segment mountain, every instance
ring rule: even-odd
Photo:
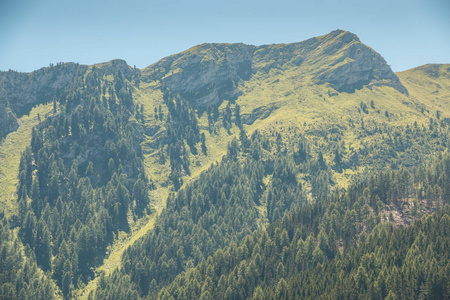
[[[345,298],[377,294],[381,299],[396,294],[399,298],[447,296],[447,259],[436,246],[448,243],[438,223],[422,215],[433,214],[433,219],[447,220],[450,197],[447,153],[450,142],[450,82],[448,65],[427,65],[395,74],[380,54],[361,42],[355,34],[337,29],[329,34],[297,43],[255,46],[242,44],[203,44],[165,58],[142,70],[130,67],[122,59],[89,66],[70,63],[53,65],[31,73],[0,72],[0,139],[0,203],[3,211],[1,232],[5,235],[3,263],[25,259],[28,263],[18,264],[17,272],[26,272],[24,281],[34,280],[47,288],[38,291],[42,298],[207,298],[262,298],[332,297],[338,294]],[[393,236],[402,236],[402,244],[379,257],[397,260],[402,273],[379,261],[351,260],[354,253],[360,257],[374,255],[376,242],[385,244]],[[0,288],[10,298],[32,297],[33,290],[11,273],[1,273]],[[406,276],[415,270],[403,254],[409,251],[426,251],[431,248],[424,260],[433,265],[437,278],[422,270],[418,282]],[[346,294],[339,289],[337,276],[342,264],[348,265],[341,277],[348,288],[358,282],[357,288]],[[411,244],[427,227],[433,234],[416,249]],[[326,288],[316,288],[324,284],[318,276],[322,272],[331,284]],[[390,280],[409,282],[407,291],[397,284],[390,285]],[[383,276],[375,271],[375,265],[383,269]],[[28,267],[37,270],[26,274]],[[432,263],[431,256],[440,257]]]
[[[422,102],[421,104],[429,109],[441,113],[447,111],[449,103],[448,104],[449,93],[450,65],[446,64],[439,65],[437,64],[429,64],[405,71],[397,74],[403,84],[407,87],[415,101]]]
[[[391,86],[403,93],[408,92],[381,56],[370,48],[361,43],[355,34],[338,30],[327,35],[292,44],[266,45],[257,47],[243,44],[202,44],[179,54],[168,57],[146,68],[142,72],[143,81],[147,82],[160,80],[169,88],[184,98],[191,99],[195,107],[200,107],[204,105],[215,105],[224,100],[236,100],[239,95],[238,86],[240,82],[250,80],[254,76],[276,72],[282,73],[287,70],[293,70],[299,75],[296,79],[303,82],[318,84],[328,84],[339,92],[352,92],[365,86]]]

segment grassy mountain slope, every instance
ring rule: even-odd
[[[163,60],[142,71],[140,88],[136,98],[151,110],[145,124],[157,124],[148,133],[149,147],[168,131],[166,121],[153,116],[152,112],[161,105],[163,114],[169,114],[164,91],[168,90],[176,94],[198,111],[198,123],[207,137],[208,155],[194,154],[190,156],[190,174],[185,174],[184,179],[195,178],[195,172],[199,172],[224,154],[224,148],[215,146],[232,140],[239,132],[238,126],[226,126],[227,111],[240,107],[240,118],[246,131],[250,133],[259,131],[272,142],[281,145],[280,157],[294,149],[299,135],[308,138],[313,158],[321,152],[332,167],[332,181],[344,187],[359,173],[372,169],[385,169],[417,166],[429,156],[445,150],[448,144],[448,128],[444,126],[437,128],[444,136],[436,135],[430,124],[430,115],[421,111],[428,99],[415,100],[408,92],[397,77],[377,53],[360,43],[355,36],[346,32],[338,31],[328,35],[292,45],[273,45],[256,47],[239,44],[204,44]],[[180,270],[193,264],[189,259],[193,254],[188,250],[178,253],[166,251],[164,256],[158,256],[159,247],[173,248],[178,238],[161,243],[167,236],[178,236],[181,227],[173,225],[172,217],[181,214],[179,222],[193,223],[212,234],[204,223],[195,218],[186,222],[182,204],[171,203],[167,211],[157,222],[160,229],[151,233],[130,248],[125,254],[121,272],[116,272],[102,284],[97,297],[106,297],[108,289],[115,298],[127,295],[152,295]],[[305,174],[296,174],[313,202],[318,200],[313,181]],[[192,233],[184,227],[181,235],[188,241],[196,236],[195,229]],[[215,219],[214,209],[202,211],[202,219]],[[153,146],[154,152],[148,156],[157,164],[160,150]],[[340,153],[343,166],[337,166],[335,154],[336,148]],[[218,109],[219,119],[211,122],[214,107]],[[266,188],[275,183],[270,175],[265,180]],[[167,161],[160,169],[169,174],[170,166]],[[201,248],[202,255],[210,255],[211,248]],[[200,185],[206,181],[200,177],[193,182]],[[404,145],[400,141],[409,140],[413,140],[412,144]],[[353,156],[359,156],[360,160],[352,163]],[[154,178],[169,178],[158,173]],[[237,121],[237,116],[233,113],[232,120]],[[125,282],[126,288],[117,288]],[[385,143],[388,150],[381,149]],[[214,203],[214,197],[207,200]],[[391,213],[398,213],[395,208]]]
[[[412,99],[423,105],[428,111],[430,117],[435,117],[439,110],[440,118],[449,118],[450,102],[450,64],[429,64],[398,73],[397,74],[403,84],[408,90]]]
[[[428,65],[395,74],[380,55],[365,45],[352,33],[339,30],[298,43],[255,46],[240,44],[203,44],[166,58],[142,70],[133,69],[120,59],[92,66],[81,66],[77,64],[60,64],[31,73],[0,72],[0,100],[5,103],[3,111],[19,117],[31,109],[32,115],[40,109],[32,108],[38,103],[54,100],[71,107],[65,116],[70,123],[74,110],[84,115],[89,111],[88,107],[101,106],[114,115],[118,108],[124,112],[120,117],[134,128],[134,143],[139,139],[137,158],[141,159],[153,190],[149,192],[153,208],[159,214],[165,206],[168,195],[186,187],[188,183],[197,184],[213,163],[221,161],[234,138],[239,138],[242,145],[246,144],[244,132],[250,137],[257,131],[272,145],[271,155],[278,153],[291,159],[300,153],[300,146],[308,145],[308,160],[312,164],[320,163],[322,155],[327,168],[318,181],[306,170],[297,170],[296,179],[310,202],[317,201],[320,189],[327,193],[321,181],[329,181],[330,186],[345,187],[361,174],[376,170],[418,166],[448,148],[450,135],[446,119],[450,117],[450,85],[448,65]],[[134,220],[128,215],[129,230],[118,229],[108,249],[103,265],[97,266],[80,280],[73,278],[73,283],[81,290],[64,293],[86,297],[102,281],[98,274],[114,275],[122,254],[143,244],[141,237],[151,241],[155,219],[135,212]],[[81,138],[69,152],[60,154],[69,168],[75,156],[81,165],[80,170],[84,175],[89,160],[101,160],[93,146],[101,137],[88,118],[79,122],[81,127],[88,131],[85,142]],[[256,228],[272,219],[274,207],[256,201],[251,207],[259,212],[251,225]],[[128,171],[128,164],[121,166],[116,162],[109,171],[96,166],[90,179],[95,187],[103,184],[102,178],[106,173]],[[1,191],[5,199],[16,191],[15,174],[0,177]],[[274,181],[269,158],[263,180],[266,194]],[[14,161],[0,157],[1,172],[10,173]],[[17,204],[8,199],[8,215],[18,214]],[[9,135],[26,136],[35,122],[22,132],[22,127]],[[77,85],[79,93],[68,97],[63,91]],[[2,142],[3,152],[9,155],[9,136]],[[69,136],[58,138],[62,145],[73,145]],[[168,221],[167,213],[162,215],[159,225]],[[208,245],[204,254],[209,255],[215,250]],[[23,138],[23,150],[32,137]],[[178,214],[180,208],[169,208]],[[117,134],[130,135],[119,130]],[[211,218],[208,211],[205,218]]]
[[[0,204],[1,210],[5,212],[6,215],[11,215],[17,212],[18,207],[16,198],[20,158],[21,154],[29,144],[31,141],[31,134],[32,128],[47,117],[47,114],[51,114],[52,105],[48,104],[46,105],[39,105],[32,109],[28,115],[23,115],[18,121],[20,125],[16,131],[9,134],[0,144]]]
[[[250,133],[257,129],[265,131],[276,129],[286,133],[285,138],[289,139],[289,132],[296,128],[310,139],[314,145],[329,144],[330,132],[338,131],[344,157],[348,159],[367,143],[378,144],[381,135],[361,133],[361,126],[372,132],[377,128],[385,126],[399,128],[413,124],[428,125],[430,118],[436,119],[436,110],[440,108],[443,118],[450,109],[447,105],[448,78],[440,76],[433,79],[442,81],[439,105],[429,96],[432,91],[424,92],[419,86],[415,88],[392,72],[382,57],[370,48],[361,43],[354,34],[339,30],[326,35],[295,44],[266,45],[257,47],[240,44],[203,44],[176,55],[170,56],[151,66],[142,70],[140,85],[135,91],[136,101],[145,105],[147,131],[146,154],[148,164],[152,165],[158,161],[158,138],[166,133],[165,121],[154,119],[153,111],[160,106],[165,116],[169,113],[160,88],[164,86],[188,101],[198,113],[198,122],[206,137],[208,155],[191,155],[191,174],[197,174],[225,154],[225,145],[240,132],[235,126],[228,131],[220,125],[228,103],[239,105],[244,127]],[[152,178],[164,185],[170,171],[168,163],[153,169]],[[211,132],[206,111],[208,107],[218,107],[220,116]],[[333,146],[323,154],[329,162],[333,159]],[[350,178],[353,171],[347,170],[341,178],[344,183]],[[422,83],[430,85],[430,81]],[[189,180],[190,174],[184,180]]]

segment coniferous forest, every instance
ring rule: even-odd
[[[204,44],[164,59],[142,70],[118,60],[90,66],[62,62],[30,73],[0,72],[0,299],[450,299],[450,105],[450,65],[428,65],[395,74],[378,53],[361,43],[354,34],[340,30],[299,43],[257,46],[238,44]],[[424,93],[433,87],[438,92]]]

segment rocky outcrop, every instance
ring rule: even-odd
[[[382,86],[380,85],[390,86],[407,95],[407,91],[390,67],[386,62],[383,57],[372,49],[360,42],[356,35],[347,32],[337,31],[329,35],[335,38],[334,42],[327,45],[322,51],[332,58],[329,62],[329,66],[316,73],[316,83],[321,84],[328,83],[339,92],[346,92],[351,93],[366,86],[370,88],[372,86]]]
[[[142,81],[159,81],[168,89],[186,99],[197,109],[204,109],[209,105],[219,105],[224,100],[235,100],[239,95],[238,83],[247,80],[253,75],[260,72],[267,73],[274,69],[285,70],[292,68],[299,68],[298,73],[306,77],[313,75],[313,81],[317,84],[328,84],[339,92],[346,92],[351,93],[366,86],[370,88],[377,85],[390,86],[407,95],[407,90],[401,83],[384,59],[377,53],[362,43],[356,35],[342,30],[337,30],[326,35],[310,39],[299,43],[264,45],[258,47],[241,44],[203,44],[192,48],[184,52],[165,58],[143,70],[142,75]]]
[[[160,81],[161,85],[190,102],[195,109],[204,110],[210,105],[218,105],[225,100],[235,100],[240,94],[238,86],[240,82],[248,80],[256,73],[268,73],[275,69],[283,71],[292,68],[298,68],[298,78],[311,78],[315,84],[328,84],[339,92],[353,92],[364,87],[381,86],[390,86],[405,94],[406,90],[384,59],[376,52],[362,43],[356,35],[342,30],[337,30],[323,36],[309,39],[300,43],[254,46],[242,44],[203,44],[178,54],[167,57],[141,71],[135,68],[130,68],[124,60],[115,60],[94,66],[103,75],[115,74],[119,70],[128,81],[135,79],[136,84],[140,79],[144,82]],[[12,111],[19,116],[28,112],[31,107],[43,101],[50,101],[57,90],[66,87],[76,76],[83,75],[89,67],[72,63],[68,63],[41,69],[32,73],[0,72],[0,98],[6,99]]]
[[[256,47],[242,44],[203,44],[190,49],[180,54],[168,57],[149,67],[143,70],[142,81],[160,80],[163,84],[173,92],[188,100],[197,108],[205,107],[208,105],[216,105],[225,100],[235,100],[239,95],[237,88],[239,81],[249,79],[252,71],[252,55],[255,48]]]
[[[15,131],[18,127],[17,117],[27,114],[32,108],[38,104],[52,101],[55,95],[69,86],[75,78],[84,76],[89,67],[87,66],[74,63],[61,63],[54,66],[46,67],[30,73],[25,73],[12,71],[0,72],[0,138],[4,137],[10,132]],[[124,60],[113,60],[105,63],[98,64],[93,67],[102,75],[116,74],[120,71],[126,79],[131,81],[133,77],[139,75],[140,70],[131,68]]]
[[[92,67],[95,67],[97,71],[101,76],[114,75],[120,71],[124,78],[130,81],[137,76],[139,77],[140,75],[140,71],[139,69],[130,67],[125,60],[119,59],[115,59],[104,63],[96,64]]]
[[[19,116],[27,113],[34,106],[39,103],[51,101],[53,97],[58,89],[63,89],[71,83],[74,77],[84,73],[88,67],[73,63],[65,63],[45,68],[29,73],[24,73],[12,71],[4,72],[0,72],[0,98],[9,103],[9,106],[13,112]]]
[[[257,119],[262,119],[260,120],[267,118],[273,111],[277,109],[277,107],[275,106],[263,106],[255,108],[250,114],[243,114],[241,117],[242,122],[245,124],[250,125],[254,123]]]
[[[84,76],[89,66],[72,63],[61,63],[56,65],[40,69],[30,73],[25,73],[12,71],[0,72],[0,99],[9,104],[9,106],[14,113],[19,116],[28,113],[31,108],[40,103],[51,101],[59,89],[61,91],[71,84],[74,78]],[[104,63],[93,65],[101,75],[109,75],[118,73],[120,71],[127,80],[131,80],[140,70],[131,68],[124,60],[117,59]]]

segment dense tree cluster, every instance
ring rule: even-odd
[[[0,213],[0,299],[9,299],[13,300],[26,299],[55,299],[56,288],[53,282],[40,270],[36,264],[31,252],[28,258],[24,254],[23,244],[18,240],[10,229],[10,225],[3,213]]]
[[[148,295],[155,296],[158,290],[171,282],[179,273],[200,263],[217,250],[239,241],[259,227],[264,220],[272,222],[280,218],[293,207],[301,207],[306,201],[306,196],[302,190],[302,186],[296,179],[298,167],[291,156],[279,158],[276,152],[276,145],[257,132],[249,139],[243,131],[240,140],[233,140],[229,145],[227,154],[219,165],[215,165],[201,175],[199,179],[188,185],[175,196],[170,196],[166,208],[158,219],[154,230],[126,251],[122,260],[121,275],[117,274],[106,279],[103,287],[98,290],[97,299],[108,297],[108,290],[113,289],[123,282],[133,282],[140,296]],[[264,177],[273,179],[268,184],[264,184]],[[306,160],[305,165],[314,164]],[[308,155],[313,161],[312,155]]]
[[[276,285],[261,289],[263,297],[255,296],[259,299],[331,298],[340,299],[448,299],[450,295],[449,256],[450,239],[448,233],[450,229],[450,212],[447,207],[444,211],[427,216],[417,221],[410,227],[395,228],[389,223],[375,228],[365,241],[357,247],[353,247],[344,255],[300,273],[286,280],[280,279]]]
[[[18,124],[17,119],[13,112],[9,109],[8,105],[9,104],[0,97],[0,141],[10,132],[14,129],[18,127]]]
[[[159,134],[155,142],[161,165],[170,162],[169,178],[176,193],[171,194],[153,229],[127,249],[122,258],[121,267],[108,276],[100,275],[97,288],[89,297],[99,299],[294,299],[298,298],[381,299],[429,299],[450,298],[449,253],[450,159],[446,153],[450,145],[450,121],[438,112],[426,124],[392,125],[397,116],[387,111],[383,115],[373,101],[359,103],[357,120],[316,123],[312,126],[266,128],[247,136],[243,125],[253,123],[258,114],[241,115],[241,107],[233,101],[198,105],[196,99],[216,88],[213,83],[197,91],[176,92],[160,80],[164,103],[153,109]],[[53,115],[32,129],[31,144],[22,154],[19,167],[18,212],[8,219],[0,214],[0,299],[51,299],[58,295],[58,287],[65,299],[75,296],[72,292],[94,278],[94,268],[101,264],[118,231],[129,231],[129,220],[139,218],[150,211],[148,190],[155,186],[146,179],[140,146],[145,118],[143,105],[135,105],[132,91],[140,86],[141,72],[121,60],[90,67],[73,64],[56,64],[32,73],[0,72],[0,139],[19,126],[16,117],[25,114],[36,104],[53,101]],[[202,160],[209,152],[205,134],[206,129],[212,138],[219,134],[238,135],[228,144],[227,155],[184,187],[183,176],[191,174],[191,154]],[[205,112],[208,124],[202,129],[198,122]],[[349,185],[343,190],[334,185],[349,179]],[[29,103],[21,103],[25,99],[35,99]],[[349,177],[353,171],[361,177]]]
[[[402,167],[409,167],[418,166],[424,163],[428,158],[433,156],[437,153],[441,153],[450,147],[450,126],[445,122],[431,119],[428,125],[419,125],[415,123],[411,125],[401,126],[393,126],[385,123],[379,124],[372,122],[366,122],[365,127],[358,131],[359,139],[364,141],[361,148],[352,152],[348,155],[348,159],[341,162],[341,167],[346,168],[353,168],[359,165],[366,165],[373,169],[384,169],[388,168],[395,169]]]
[[[403,299],[419,298],[430,299],[444,298],[449,292],[448,288],[449,238],[446,232],[450,229],[448,183],[445,179],[450,173],[450,158],[446,157],[425,169],[421,168],[412,174],[424,172],[425,176],[409,176],[406,170],[393,172],[389,175],[383,173],[353,185],[345,192],[335,192],[327,198],[294,210],[265,230],[256,232],[240,241],[217,251],[196,267],[181,274],[168,286],[162,289],[158,296],[162,299],[269,299],[326,298],[349,299],[369,298],[380,299],[390,295]],[[438,191],[433,200],[434,206],[445,206],[443,211],[427,217],[408,228],[396,228],[381,222],[379,212],[388,204],[394,200],[400,208],[400,202],[416,195],[420,190],[434,188]]]
[[[29,113],[32,108],[37,105],[43,103],[47,103],[56,97],[59,97],[61,92],[70,85],[71,81],[78,77],[82,77],[88,67],[73,63],[59,63],[55,65],[52,64],[48,67],[40,69],[30,73],[23,73],[10,70],[6,72],[0,72],[0,140],[4,138],[8,133],[15,131],[18,127],[18,122],[17,118]]]
[[[182,98],[178,94],[174,95],[167,87],[162,86],[164,100],[169,112],[165,125],[167,134],[160,139],[161,155],[163,156],[164,152],[168,155],[171,169],[170,177],[176,191],[182,186],[182,176],[185,174],[190,175],[190,164],[189,153],[185,146],[187,144],[191,153],[198,154],[197,143],[201,141],[201,136],[196,114],[189,102]],[[206,147],[205,143],[203,138],[202,146]],[[159,115],[162,120],[161,109]],[[165,159],[160,162],[165,162]]]
[[[146,179],[140,147],[140,137],[137,123],[130,121],[134,111],[132,91],[120,70],[115,74],[112,81],[105,80],[94,67],[84,78],[78,78],[58,99],[60,112],[49,118],[33,129],[31,145],[22,155],[19,170],[19,184],[18,188],[19,216],[22,223],[19,234],[25,245],[34,252],[38,264],[44,271],[51,271],[58,285],[66,296],[82,282],[93,277],[93,267],[102,262],[108,244],[113,240],[114,234],[117,230],[128,230],[128,215],[138,217],[147,212],[149,201],[148,190],[150,186]]]

